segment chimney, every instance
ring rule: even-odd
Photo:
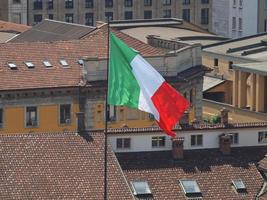
[[[185,111],[184,114],[180,120],[180,124],[183,125],[188,125],[189,123],[189,112],[187,111]]]
[[[184,157],[184,147],[183,145],[184,141],[184,137],[177,137],[179,138],[175,137],[177,138],[172,138],[172,155],[173,159],[183,159]]]
[[[224,107],[220,110],[221,114],[221,123],[226,124],[228,124],[228,116],[229,110],[228,110]]]
[[[85,113],[83,112],[78,112],[76,113],[77,119],[77,132],[80,133],[81,133],[85,131]]]
[[[231,151],[231,138],[230,134],[221,134],[219,137],[219,148],[222,154],[225,155],[230,155]]]

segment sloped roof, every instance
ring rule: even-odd
[[[264,158],[260,161],[259,162],[259,168],[267,172],[267,153]]]
[[[94,199],[96,200],[103,199],[104,183],[104,137],[101,133],[88,136],[87,140],[80,136],[74,133],[46,133],[42,134],[37,133],[26,135],[0,135],[0,142],[1,163],[0,168],[0,199]],[[109,199],[118,200],[132,199],[132,195],[127,184],[116,158],[110,147],[108,153],[108,195]]]
[[[91,33],[85,38],[81,40],[62,41],[52,42],[42,42],[10,43],[0,44],[0,90],[20,90],[24,89],[47,88],[66,87],[77,86],[80,82],[81,67],[77,61],[83,57],[90,57],[107,58],[107,26],[102,26],[101,28],[97,29]],[[165,52],[159,49],[152,47],[116,30],[115,34],[123,40],[130,46],[136,49],[144,56],[154,56],[163,55]],[[64,68],[59,63],[59,59],[65,59],[69,64],[69,68]],[[48,69],[41,63],[45,60],[51,61],[49,62],[54,66]],[[36,66],[29,70],[24,63],[26,61],[30,61]],[[17,69],[10,69],[7,64],[8,62],[12,62],[17,65]]]
[[[26,25],[14,23],[0,20],[0,31],[4,32],[17,33],[21,33],[31,28],[31,27]]]
[[[44,20],[27,31],[24,32],[15,38],[10,41],[11,42],[38,42],[36,41],[47,42],[65,40],[70,40],[79,39],[85,35],[89,33],[95,29],[95,27],[87,26],[79,24],[70,23],[59,21],[44,19],[46,20]]]
[[[250,200],[255,198],[255,197],[261,189],[264,181],[261,175],[257,169],[256,164],[267,152],[267,147],[248,147],[246,148],[232,148],[232,152],[230,156],[222,156],[218,149],[198,150],[185,151],[185,160],[174,161],[171,156],[171,152],[167,151],[157,152],[120,153],[116,154],[128,182],[133,181],[147,181],[153,194],[153,199],[155,200],[168,198],[169,199],[187,199],[184,194],[183,190],[179,184],[179,180],[195,180],[198,184],[204,200],[222,199],[226,200],[239,199],[243,199]],[[230,182],[235,179],[241,179],[247,188],[247,193],[237,193]]]

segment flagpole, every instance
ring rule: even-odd
[[[109,60],[110,58],[109,54],[110,48],[110,33],[109,18],[107,19],[108,21],[107,25],[108,30],[108,34],[107,43],[108,41],[107,48],[107,66],[106,85],[106,91],[105,108],[105,127],[104,136],[105,140],[104,149],[105,153],[104,151],[104,200],[108,200],[108,185],[107,168],[107,140],[108,134],[107,134],[108,110],[108,83],[109,65]]]

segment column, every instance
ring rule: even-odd
[[[256,74],[256,112],[264,112],[264,76],[259,75],[261,74]]]
[[[256,75],[255,73],[251,73],[251,102],[250,109],[251,111],[255,111],[256,109]]]
[[[247,84],[246,82],[247,76],[246,76],[247,74],[241,71],[239,71],[238,89],[238,106],[239,108],[243,108],[246,107],[247,90]]]
[[[233,79],[233,93],[232,97],[233,95],[233,100],[232,102],[233,106],[238,107],[238,80],[239,72],[238,70],[234,70]]]

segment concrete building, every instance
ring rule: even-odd
[[[19,8],[21,9],[21,23],[27,23],[33,25],[41,21],[46,18],[69,22],[71,22],[93,26],[97,20],[106,20],[106,18],[115,20],[134,19],[168,18],[175,17],[180,18],[203,27],[203,28],[211,30],[212,15],[211,14],[211,7],[212,1],[206,0],[152,0],[77,0],[28,0],[28,5],[25,7],[26,0],[19,1],[3,0],[0,5],[3,11],[7,9],[9,13],[12,10]],[[11,19],[6,12],[2,14],[4,20],[11,20]],[[25,13],[28,13],[26,18],[28,20],[25,22]]]
[[[217,34],[229,38],[236,38],[255,34],[259,31],[258,26],[259,23],[258,18],[259,12],[258,14],[259,1],[243,0],[219,0],[217,1],[213,1],[212,16],[213,21],[212,22],[212,31]]]

